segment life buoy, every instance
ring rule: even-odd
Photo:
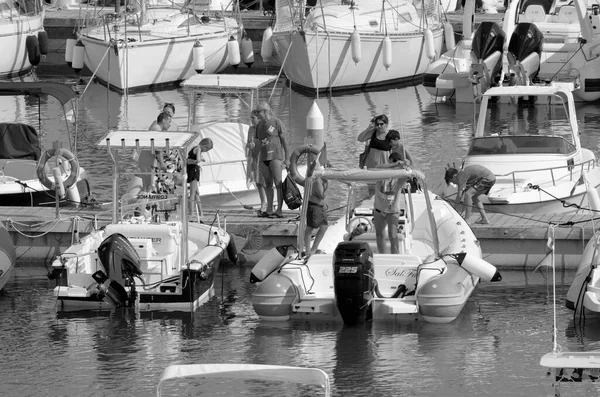
[[[55,190],[56,186],[54,182],[49,179],[45,171],[45,166],[48,160],[53,157],[58,156],[62,157],[69,162],[71,169],[70,175],[63,183],[64,188],[68,189],[76,183],[79,173],[79,163],[73,154],[67,149],[62,148],[60,149],[51,149],[44,152],[39,160],[36,171],[37,176],[41,183],[47,188],[51,190]]]
[[[299,157],[303,154],[312,154],[316,156],[320,153],[319,149],[312,145],[303,145],[295,150],[291,155],[290,158],[289,173],[292,179],[299,185],[304,186],[305,182],[305,177],[301,175],[298,170],[298,164],[297,164]]]

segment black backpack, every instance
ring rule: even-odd
[[[298,187],[291,177],[288,175],[285,179],[282,186],[284,200],[290,210],[296,209],[300,207],[302,203],[302,196]]]

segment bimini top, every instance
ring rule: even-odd
[[[371,169],[355,169],[337,170],[329,168],[319,167],[315,169],[315,170],[313,175],[330,180],[335,180],[349,182],[369,182],[394,178],[401,179],[407,179],[415,177],[425,182],[425,176],[421,171],[410,169],[389,168]]]
[[[107,139],[111,148],[134,148],[139,146],[141,148],[152,148],[152,140],[154,140],[154,148],[159,149],[166,148],[168,139],[170,148],[188,148],[199,134],[192,132],[149,131],[145,130],[118,130],[110,132],[96,144],[99,147],[107,147]]]
[[[530,86],[522,86],[494,87],[488,89],[483,95],[484,97],[501,96],[526,96],[530,95],[535,96],[543,96],[548,95],[550,96],[557,95],[565,97],[572,96],[572,85],[570,82],[569,85],[563,84],[555,84],[539,86],[532,85]]]
[[[262,75],[240,74],[236,75],[218,74],[197,74],[187,79],[180,84],[184,89],[196,90],[206,92],[250,92],[264,87],[277,81],[277,75]]]
[[[43,94],[49,95],[55,97],[63,106],[79,95],[70,87],[62,83],[48,82],[8,82],[0,84],[0,96],[13,96],[22,95],[39,96]]]

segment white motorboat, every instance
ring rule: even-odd
[[[241,28],[236,20],[224,14],[220,2],[211,1],[210,9],[217,7],[217,12],[206,11],[203,15],[196,14],[193,7],[194,2],[186,2],[182,8],[177,8],[174,2],[152,0],[148,4],[144,1],[135,1],[134,12],[103,14],[95,24],[89,21],[87,27],[78,32],[80,43],[75,44],[71,40],[73,64],[79,63],[80,54],[84,55],[84,63],[101,82],[119,91],[139,90],[176,84],[199,72],[211,74],[220,72],[230,65],[237,65],[240,61],[239,33]]]
[[[0,220],[0,292],[4,288],[14,269],[16,260],[16,251],[11,237],[4,224]]]
[[[454,36],[451,25],[442,21],[442,6],[440,2],[429,0],[423,2],[398,0],[381,2],[367,0],[350,2],[335,0],[323,1],[305,11],[304,4],[291,0],[276,0],[276,20],[271,39],[286,76],[293,86],[301,90],[316,91],[357,89],[394,83],[419,81],[428,64],[441,54],[445,30],[448,36]],[[267,40],[263,37],[263,46]]]
[[[436,323],[449,323],[459,315],[480,280],[499,281],[501,277],[496,268],[481,258],[481,246],[469,226],[450,204],[427,191],[422,180],[424,190],[412,192],[409,183],[402,193],[402,208],[398,228],[400,254],[378,253],[372,220],[373,210],[370,203],[354,209],[354,184],[350,184],[346,216],[330,225],[319,247],[325,253],[316,253],[306,257],[290,247],[279,247],[268,252],[252,269],[251,282],[259,283],[252,296],[253,307],[261,319],[268,321],[285,321],[290,319],[340,321],[350,325],[369,319],[376,321],[396,321],[419,318]],[[412,171],[399,169],[338,171],[327,169],[317,169],[314,174],[330,180],[363,182],[398,177],[406,181],[422,174]],[[304,226],[301,222],[298,235],[302,236]],[[304,246],[300,239],[297,246]]]
[[[288,384],[292,383],[300,385],[305,389],[310,388],[312,396],[322,395],[317,390],[321,389],[324,397],[331,397],[331,387],[329,376],[322,370],[315,368],[311,368],[276,365],[250,364],[233,364],[211,363],[209,364],[193,364],[171,365],[163,371],[157,387],[157,397],[162,396],[163,390],[174,380],[186,378],[221,378],[230,381],[235,380],[248,381],[252,382],[253,391],[256,392],[257,381],[268,386],[273,382]]]
[[[0,97],[30,98],[37,103],[43,97],[47,95],[56,99],[60,104],[65,122],[66,133],[60,139],[68,138],[69,148],[52,148],[42,151],[40,142],[41,126],[39,130],[32,125],[13,120],[0,122],[0,206],[26,206],[53,205],[56,201],[56,186],[60,189],[59,200],[61,205],[77,206],[89,203],[89,194],[81,198],[77,182],[86,182],[84,169],[79,164],[76,154],[76,144],[72,139],[68,121],[74,111],[77,94],[68,86],[60,83],[40,82],[9,82],[0,84]],[[36,111],[41,112],[40,107],[36,105]],[[41,120],[43,114],[39,114],[37,119]],[[87,189],[89,193],[89,183]]]
[[[535,79],[542,81],[573,81],[577,84],[573,93],[577,101],[593,101],[600,98],[600,34],[597,27],[600,23],[600,6],[595,1],[579,0],[555,0],[551,2],[535,2],[519,1],[511,2],[506,12],[505,22],[511,25],[519,25],[523,23],[535,25],[543,35],[543,41],[541,46],[539,71]]]
[[[600,185],[600,169],[595,153],[581,146],[580,133],[572,90],[573,84],[555,83],[547,86],[520,86],[491,88],[483,94],[475,133],[463,163],[464,167],[471,165],[482,165],[496,175],[496,182],[487,196],[483,199],[488,211],[502,213],[518,213],[541,214],[571,212],[591,207],[599,209],[598,189]],[[449,196],[457,191],[455,187],[452,191],[448,190],[443,196]]]
[[[567,293],[566,302],[566,307],[574,311],[577,315],[582,316],[588,315],[592,313],[596,314],[600,313],[600,270],[598,266],[600,263],[600,256],[598,250],[600,242],[600,233],[596,232],[588,242],[581,257],[576,273]]]
[[[214,276],[226,251],[232,261],[237,261],[237,252],[231,236],[222,228],[217,214],[214,221],[206,223],[188,223],[187,218],[187,185],[183,184],[183,192],[179,194],[144,194],[133,196],[126,194],[119,198],[119,177],[128,173],[119,169],[117,158],[124,151],[143,148],[172,150],[185,154],[198,134],[184,132],[114,131],[97,144],[101,147],[107,147],[113,161],[113,201],[112,222],[101,230],[95,230],[71,246],[52,263],[52,276],[58,281],[53,293],[58,301],[57,309],[61,311],[80,310],[111,310],[117,307],[132,307],[139,311],[158,310],[193,311],[214,295]],[[185,167],[180,175],[185,181],[186,175]]]
[[[46,55],[48,50],[48,37],[43,27],[44,17],[44,9],[42,0],[28,0],[18,1],[0,0],[0,47],[3,53],[0,59],[0,78],[17,76],[28,73],[32,67],[40,63],[42,55]]]

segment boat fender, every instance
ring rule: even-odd
[[[26,39],[26,46],[28,57],[29,63],[34,66],[39,65],[41,58],[40,47],[37,35],[29,35]]]
[[[56,184],[49,179],[45,171],[45,166],[49,159],[55,156],[63,157],[65,160],[69,162],[71,170],[69,177],[62,182],[64,188],[69,188],[76,183],[79,173],[79,163],[73,154],[67,149],[62,148],[60,149],[51,149],[44,152],[41,157],[37,165],[36,172],[38,178],[45,187],[51,190],[56,190]]]
[[[238,252],[233,238],[231,238],[228,244],[226,249],[229,260],[235,264],[238,262]]]
[[[316,156],[320,153],[319,149],[312,145],[304,145],[294,150],[290,157],[289,174],[294,181],[299,185],[304,186],[305,182],[305,177],[301,175],[298,170],[298,160],[302,154],[312,154]]]
[[[502,280],[502,277],[496,267],[479,257],[462,252],[462,253],[450,255],[457,261],[459,265],[470,273],[478,276],[482,280],[490,282],[497,282]]]
[[[79,40],[75,45],[73,51],[72,68],[75,70],[76,74],[79,74],[83,68],[84,64],[84,60],[85,48],[81,40]]]
[[[42,30],[38,32],[38,39],[41,56],[42,55],[44,56],[48,54],[49,46],[48,35],[46,31]]]
[[[251,67],[254,62],[254,57],[253,44],[251,39],[246,35],[245,34],[243,40],[242,38],[241,46],[242,58],[245,65],[249,68]]]
[[[65,59],[66,63],[70,66],[72,65],[73,56],[73,52],[75,45],[77,41],[78,40],[70,38],[66,40],[65,53]]]
[[[194,44],[192,52],[193,58],[193,64],[194,68],[197,73],[202,73],[205,68],[205,59],[204,48],[202,45],[200,40],[198,38]]]
[[[382,42],[383,50],[383,65],[387,71],[392,65],[392,46],[391,39],[386,35],[383,40]]]
[[[435,59],[436,55],[433,33],[430,29],[425,29],[424,33],[425,43],[426,56],[431,60]]]
[[[252,284],[263,281],[274,271],[281,266],[297,258],[298,254],[297,250],[291,246],[287,245],[281,245],[273,248],[266,253],[253,268],[251,273],[250,280]]]
[[[600,197],[597,190],[596,189],[593,185],[593,184],[589,182],[585,176],[584,175],[586,187],[586,192],[588,203],[588,207],[593,211],[600,211]]]
[[[58,167],[54,167],[52,170],[53,177],[56,190],[57,193],[60,198],[64,198],[66,194],[64,185],[63,184],[61,176],[61,169]]]
[[[261,45],[261,56],[265,64],[271,58],[273,51],[273,43],[272,41],[273,31],[270,25],[263,33]]]
[[[13,244],[13,240],[8,231],[2,222],[0,222],[0,263],[6,263],[14,265],[16,260],[16,250]]]
[[[360,33],[355,29],[353,33],[351,35],[351,42],[352,58],[355,64],[357,66],[361,59],[361,40]]]
[[[454,49],[456,45],[455,40],[454,28],[450,22],[446,22],[444,25],[444,36],[446,48],[446,50]]]
[[[228,61],[231,66],[235,69],[237,68],[240,62],[240,50],[238,41],[231,35],[227,43]]]

